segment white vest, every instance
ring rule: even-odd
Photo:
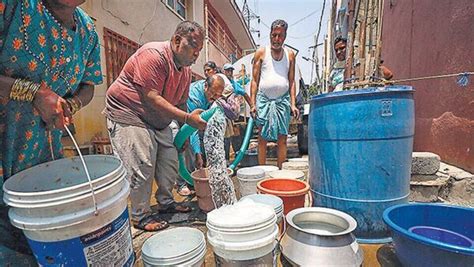
[[[289,90],[289,82],[288,78],[289,68],[289,61],[288,50],[284,47],[284,54],[281,60],[279,61],[274,60],[271,55],[271,47],[267,46],[265,49],[265,54],[264,58],[262,62],[260,78],[259,85],[259,91],[263,93],[270,99],[276,99],[286,94]]]

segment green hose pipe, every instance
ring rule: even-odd
[[[177,148],[179,150],[182,148],[187,138],[189,138],[197,129],[187,124],[184,124],[179,131],[176,136],[174,140],[174,144]],[[192,177],[185,165],[185,161],[182,153],[179,153],[178,156],[179,167],[178,172],[179,174],[186,182],[192,186],[194,185]],[[212,117],[219,107],[215,107],[200,113],[200,118],[207,122]]]
[[[236,167],[243,158],[248,148],[250,139],[251,139],[253,132],[254,121],[253,117],[250,117],[248,121],[248,122],[243,142],[240,149],[231,165],[230,164],[229,169],[233,172]]]

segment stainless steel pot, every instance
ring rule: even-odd
[[[302,208],[296,209],[287,214],[286,218],[287,224],[287,229],[281,241],[281,249],[282,253],[291,264],[295,266],[360,266],[363,259],[363,253],[352,233],[357,226],[355,219],[343,212],[337,210],[326,208],[313,207],[311,208]]]

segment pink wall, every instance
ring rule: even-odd
[[[474,71],[474,0],[385,0],[383,27],[383,42],[382,57],[386,64],[394,73],[394,79],[399,79],[470,71]],[[429,151],[439,154],[442,160],[470,171],[474,173],[474,74],[467,87],[461,87],[456,84],[456,78],[449,78],[406,83],[415,87],[416,126],[414,151]]]

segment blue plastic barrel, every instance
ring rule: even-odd
[[[390,242],[389,232],[382,218],[385,209],[396,204],[408,202],[411,161],[414,131],[414,103],[412,86],[391,86],[381,88],[371,88],[338,92],[315,96],[311,100],[309,119],[310,184],[314,199],[314,206],[322,206],[344,211],[356,219],[358,226],[354,233],[360,242],[369,243]]]

